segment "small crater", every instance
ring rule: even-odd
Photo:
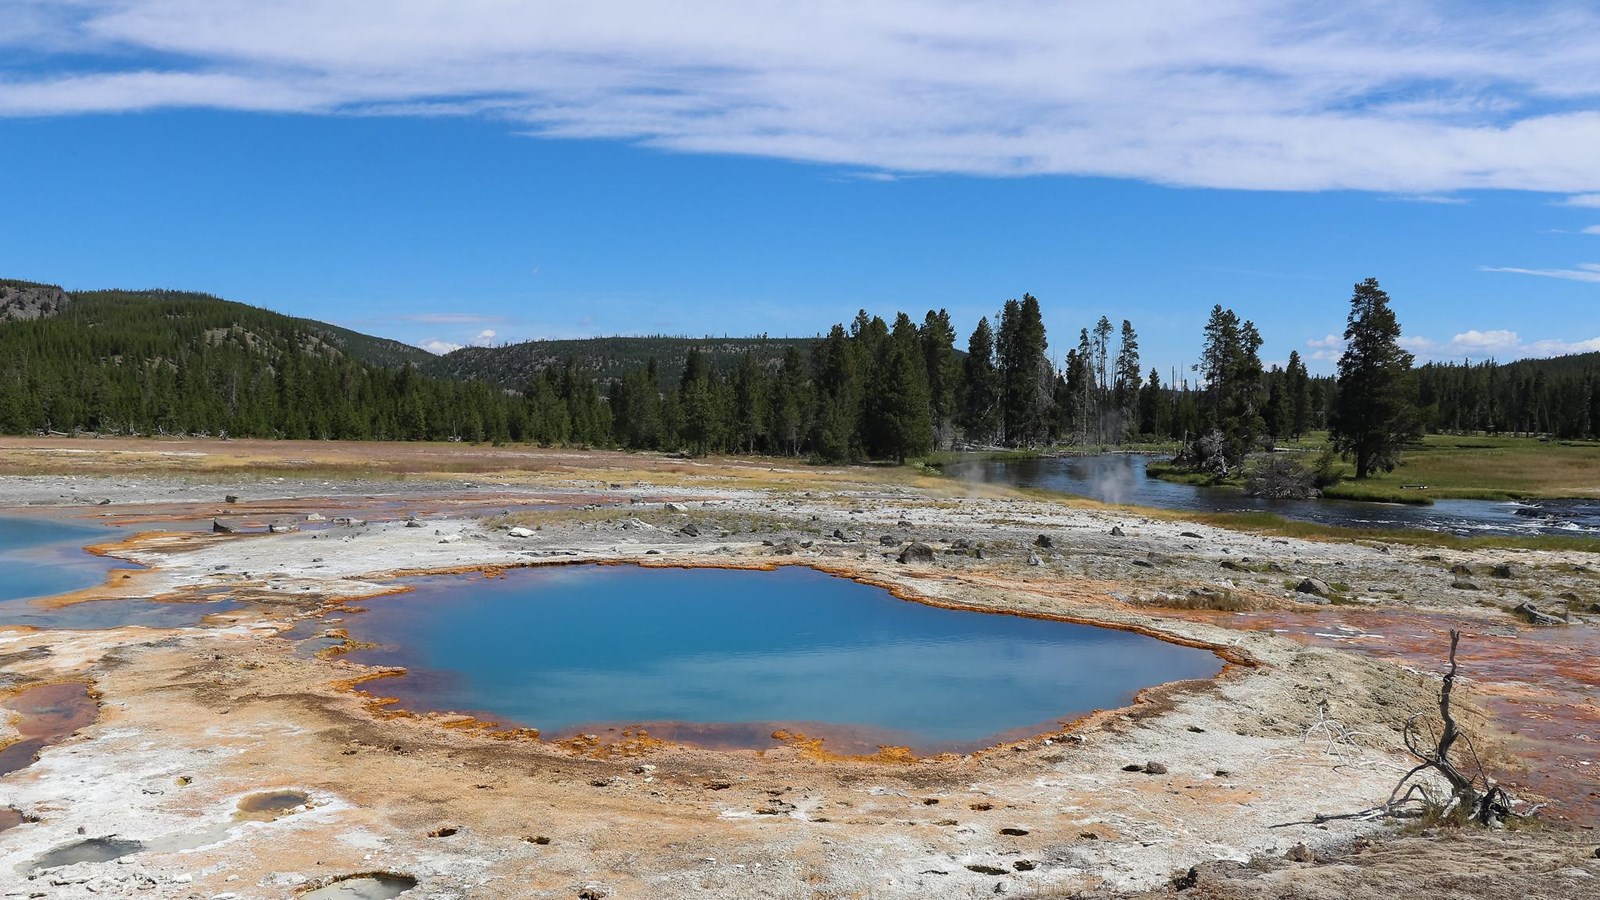
[[[322,886],[301,894],[301,900],[391,900],[416,887],[418,883],[414,877],[382,872],[341,876]]]
[[[239,801],[235,817],[239,820],[260,821],[273,821],[310,804],[309,794],[299,791],[272,791],[249,795]]]

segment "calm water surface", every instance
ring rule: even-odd
[[[234,608],[233,602],[224,600],[201,603],[160,603],[138,599],[94,601],[51,610],[32,601],[101,585],[112,568],[138,568],[132,563],[95,556],[82,548],[125,536],[101,525],[89,525],[28,517],[0,517],[0,616],[0,626],[23,625],[46,628],[89,629],[142,625],[153,627],[176,627],[194,624],[204,616]]]
[[[1268,512],[1292,519],[1328,525],[1361,528],[1416,528],[1467,535],[1600,534],[1600,501],[1572,501],[1505,502],[1466,500],[1443,500],[1424,506],[1334,500],[1278,501],[1248,497],[1236,489],[1199,487],[1146,477],[1146,465],[1152,457],[1138,454],[1102,454],[1093,456],[1007,460],[970,460],[950,469],[955,477],[1056,491],[1108,502],[1196,512]]]
[[[1212,653],[1115,630],[938,608],[899,600],[880,589],[796,567],[767,572],[580,566],[517,570],[495,579],[451,577],[420,580],[412,593],[366,602],[368,610],[345,620],[353,638],[382,645],[352,655],[359,662],[405,665],[409,673],[373,686],[375,692],[399,697],[405,708],[469,712],[540,729],[547,738],[644,725],[654,734],[711,746],[772,746],[771,731],[783,727],[824,738],[830,750],[860,752],[887,742],[922,753],[969,750],[1038,732],[1093,710],[1125,705],[1140,688],[1174,680],[1209,677],[1222,668]]]

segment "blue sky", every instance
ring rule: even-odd
[[[1353,4],[1331,15],[1310,4],[1168,2],[1160,15],[1122,16],[1097,4],[887,2],[820,7],[800,17],[785,5],[682,3],[673,18],[619,0],[535,4],[395,2],[391,21],[373,23],[357,3],[321,0],[269,5],[230,0],[0,1],[0,274],[79,287],[191,288],[434,347],[616,333],[811,335],[856,312],[949,308],[961,332],[1024,290],[1043,300],[1053,347],[1063,352],[1101,313],[1135,322],[1147,362],[1167,371],[1196,357],[1201,323],[1214,302],[1258,321],[1272,362],[1296,349],[1329,371],[1352,283],[1375,275],[1393,295],[1410,343],[1422,356],[1516,357],[1600,348],[1600,18],[1580,4],[1519,3],[1517,16],[1468,3]]]

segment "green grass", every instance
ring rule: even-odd
[[[1327,498],[1424,505],[1439,499],[1509,500],[1600,497],[1600,441],[1542,441],[1536,438],[1495,435],[1429,435],[1403,453],[1400,465],[1393,471],[1356,480],[1352,464],[1342,461],[1338,468],[1345,479],[1323,490]],[[1211,478],[1154,462],[1147,469],[1153,476],[1176,482],[1201,485],[1215,485]],[[1301,452],[1308,465],[1329,440],[1326,432],[1318,432],[1282,446]]]

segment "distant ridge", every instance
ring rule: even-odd
[[[746,338],[698,338],[647,336],[532,341],[498,347],[468,347],[432,359],[420,368],[425,374],[462,380],[478,378],[509,388],[519,388],[530,373],[561,365],[571,358],[581,370],[603,384],[645,367],[654,359],[658,365],[658,383],[664,389],[675,388],[690,350],[699,349],[713,373],[730,372],[748,352],[761,367],[775,371],[790,347],[806,353],[819,338],[770,338],[765,336]]]

